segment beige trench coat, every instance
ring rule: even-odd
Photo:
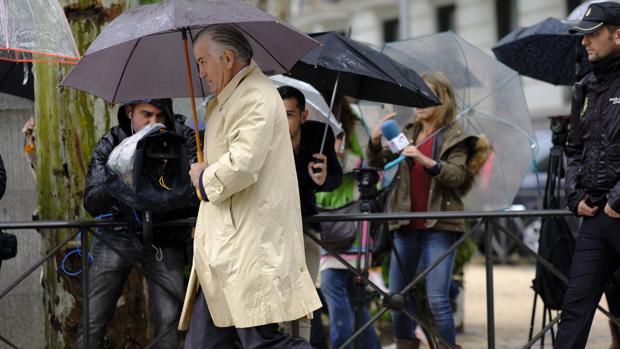
[[[228,83],[218,96],[207,105],[205,159],[209,165],[201,178],[209,201],[201,203],[195,231],[193,266],[179,326],[182,331],[188,328],[194,299],[200,284],[216,326],[244,328],[299,319],[322,307],[305,264],[300,203],[293,152],[288,129],[287,117],[283,103],[276,89],[253,61]]]

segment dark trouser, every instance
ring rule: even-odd
[[[595,217],[585,217],[581,226],[576,242],[575,252],[572,262],[568,287],[564,298],[561,321],[554,347],[558,349],[572,349],[585,348],[596,308],[606,287],[616,270],[620,265],[620,219],[609,218],[601,209]]]
[[[128,276],[134,264],[139,263],[142,267],[147,280],[150,316],[155,325],[154,338],[172,328],[153,348],[178,348],[178,333],[176,329],[180,315],[184,295],[183,284],[183,269],[185,260],[183,248],[167,248],[162,250],[161,261],[157,260],[155,248],[150,248],[143,251],[141,243],[135,238],[120,232],[103,232],[103,239],[123,255],[118,254],[98,239],[93,249],[94,261],[89,270],[89,348],[102,348],[106,327],[113,317],[117,302],[122,292]],[[83,327],[80,323],[76,346],[83,349]]]
[[[212,319],[202,291],[203,290],[199,290],[194,305],[185,344],[185,349],[226,349],[239,348],[234,342],[239,341],[245,349],[266,348],[281,349],[290,348],[313,349],[304,339],[297,337],[292,337],[286,334],[278,332],[278,324],[270,324],[254,327],[246,328],[224,327],[216,327]]]

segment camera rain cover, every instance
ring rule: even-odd
[[[111,153],[106,164],[106,174],[105,187],[109,194],[124,204],[134,209],[161,212],[187,206],[193,199],[194,192],[189,175],[189,162],[184,138],[160,124],[146,126],[134,135],[123,140]]]

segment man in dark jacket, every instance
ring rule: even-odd
[[[113,128],[99,140],[94,150],[89,167],[85,192],[84,206],[89,213],[94,216],[110,213],[116,218],[130,220],[130,227],[123,227],[98,230],[98,236],[107,243],[99,241],[93,248],[94,261],[89,271],[89,347],[102,348],[106,326],[113,317],[116,304],[131,270],[134,265],[141,264],[148,284],[150,314],[155,325],[154,337],[163,336],[154,348],[176,348],[178,344],[176,326],[180,315],[184,292],[183,285],[183,268],[186,263],[185,246],[190,237],[191,232],[190,228],[163,228],[155,229],[152,246],[143,246],[142,241],[140,221],[141,213],[125,205],[113,197],[106,189],[106,163],[114,148],[125,139],[150,124],[163,124],[169,129],[184,137],[188,164],[195,162],[196,148],[192,130],[176,122],[172,112],[172,103],[170,99],[155,99],[131,102],[119,108],[118,115],[119,125]],[[152,219],[156,221],[195,216],[197,203],[188,202],[188,208],[159,214]],[[82,325],[80,326],[77,341],[78,348],[83,345]]]
[[[567,290],[564,298],[561,323],[554,348],[581,348],[585,347],[596,307],[606,286],[620,265],[620,35],[620,4],[614,2],[592,3],[581,22],[570,31],[583,34],[582,45],[586,48],[593,70],[584,77],[576,87],[577,107],[573,109],[566,153],[567,159],[566,190],[569,209],[584,219],[576,243]]]
[[[302,92],[295,88],[288,86],[283,86],[277,89],[283,100],[288,119],[290,136],[293,148],[300,198],[302,216],[314,215],[318,213],[315,195],[316,192],[324,192],[333,190],[341,184],[342,178],[342,169],[336,154],[334,144],[335,138],[329,126],[323,123],[315,121],[307,121],[308,112],[306,108],[305,97]],[[312,279],[316,282],[320,260],[320,247],[308,237],[304,236],[304,243],[306,263]],[[320,224],[303,223],[304,235],[311,234],[318,236],[320,229]],[[310,325],[308,320],[300,320],[300,335],[310,342]],[[323,147],[321,154],[321,146],[326,127],[328,128]],[[316,311],[314,316],[320,318],[320,312]]]

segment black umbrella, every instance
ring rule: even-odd
[[[568,30],[575,25],[577,21],[548,18],[531,26],[515,30],[500,40],[493,50],[498,60],[522,74],[537,79],[557,85],[571,85],[591,68],[587,58],[587,53],[581,43],[582,36],[569,34]]]
[[[334,32],[309,34],[314,39],[323,44],[316,47],[303,56],[299,62],[293,66],[290,75],[297,79],[308,82],[321,91],[333,92],[337,80],[337,92],[355,98],[392,104],[416,107],[425,107],[439,104],[435,96],[416,72],[400,64],[381,52],[361,43]]]
[[[34,100],[34,88],[32,72],[32,63],[18,63],[10,61],[0,60],[0,92],[9,94],[31,100]]]

